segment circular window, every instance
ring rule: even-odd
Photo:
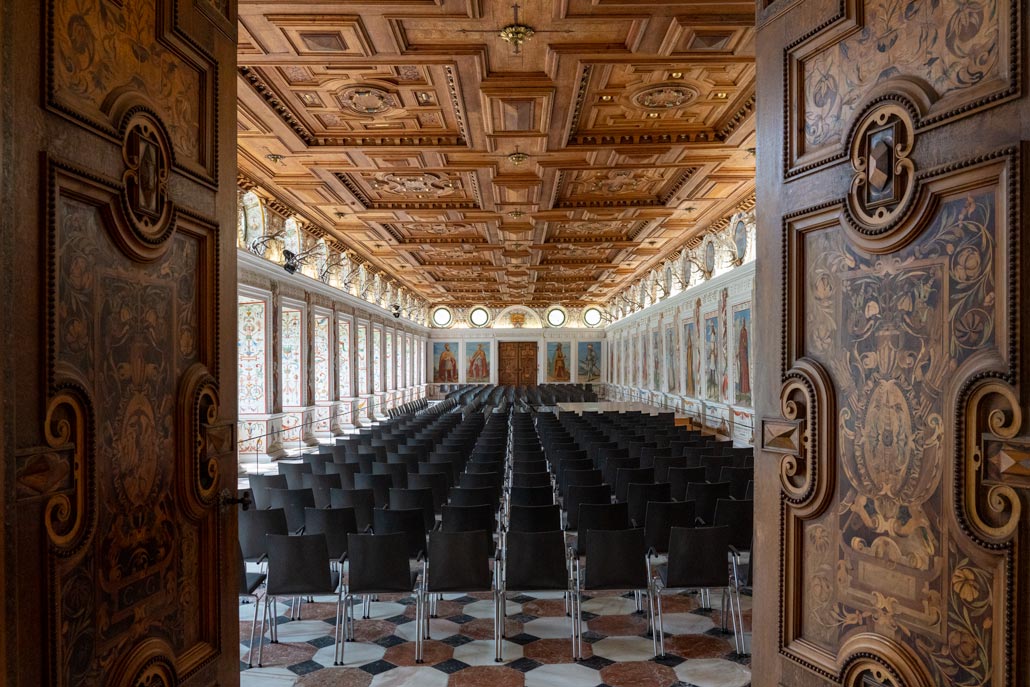
[[[554,307],[547,312],[546,318],[549,325],[553,327],[561,327],[566,323],[567,316],[564,310],[558,307]]]
[[[589,327],[597,327],[602,321],[602,312],[597,307],[588,307],[583,314],[583,322]]]
[[[446,327],[451,324],[453,317],[451,311],[445,307],[439,307],[432,312],[432,321],[435,326],[440,327]]]
[[[476,327],[483,327],[489,322],[490,316],[488,311],[482,307],[474,307],[469,314],[469,320],[472,325]]]

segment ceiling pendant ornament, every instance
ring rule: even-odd
[[[405,174],[393,173],[378,175],[368,183],[371,188],[382,193],[418,198],[447,196],[454,193],[456,184],[449,178],[441,174],[425,172],[420,174]]]
[[[875,103],[859,121],[852,134],[850,159],[854,174],[845,205],[845,213],[853,230],[859,235],[864,246],[873,250],[877,249],[866,244],[883,242],[909,213],[917,184],[915,163],[909,158],[914,146],[914,112],[901,97]],[[877,252],[893,248],[894,241],[888,240],[891,246],[881,247]]]
[[[691,88],[680,85],[672,85],[664,84],[650,87],[636,93],[631,100],[634,105],[643,109],[656,111],[680,108],[694,101],[698,96],[698,92]]]
[[[380,114],[396,108],[398,104],[394,96],[386,91],[378,88],[365,86],[353,86],[345,89],[337,95],[337,100],[342,107],[360,115],[368,116]]]

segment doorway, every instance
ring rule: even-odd
[[[523,386],[535,386],[537,382],[538,362],[538,354],[537,341],[514,341],[512,342],[499,342],[499,381],[500,385]]]

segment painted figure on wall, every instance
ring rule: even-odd
[[[648,361],[648,341],[646,335],[641,335],[639,338],[641,354],[640,357],[640,387],[647,387],[648,385],[649,366]]]
[[[733,314],[733,324],[736,344],[736,357],[735,403],[750,406],[752,402],[750,383],[750,368],[749,361],[750,339],[750,321],[751,315],[749,307],[737,310]]]
[[[735,248],[735,258],[738,263],[743,261],[746,254],[748,238],[747,235],[747,226],[743,220],[738,220],[734,228],[733,236],[733,240]]]
[[[490,376],[490,369],[489,356],[482,342],[468,342],[466,345],[466,357],[468,361],[467,366],[466,381],[470,383],[488,383]]]
[[[562,342],[549,342],[547,346],[548,354],[548,381],[555,382],[568,382],[571,378],[566,359],[564,348]]]
[[[444,343],[434,342],[434,355],[436,362],[434,369],[434,383],[456,383],[458,380],[458,367],[457,360],[451,350],[449,343]]]
[[[705,318],[704,324],[705,330],[706,382],[706,397],[710,400],[720,400],[719,350],[718,317],[714,315]]]
[[[675,326],[670,324],[665,331],[665,350],[666,372],[668,383],[668,390],[671,394],[677,392],[679,374],[675,364],[676,351],[675,340]]]
[[[686,396],[695,397],[698,395],[698,380],[699,376],[698,361],[698,350],[697,327],[694,322],[688,322],[683,325],[683,337],[685,353],[685,388],[684,392]]]
[[[662,366],[661,343],[661,336],[658,330],[652,331],[652,354],[653,376],[652,374],[653,387],[656,391],[660,391],[662,386]]]
[[[582,383],[587,383],[598,382],[600,379],[600,359],[599,354],[601,346],[600,342],[584,342],[580,341],[578,345],[578,381]]]

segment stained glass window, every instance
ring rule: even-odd
[[[394,373],[394,360],[393,356],[394,350],[394,333],[388,330],[385,333],[385,356],[386,388],[391,389],[396,389]]]
[[[316,314],[314,318],[313,345],[313,364],[315,401],[327,401],[331,400],[330,318],[328,314]]]
[[[240,413],[266,413],[266,303],[259,301],[239,302],[238,311],[238,400]]]
[[[302,352],[303,340],[302,326],[303,314],[301,310],[288,308],[282,310],[281,363],[282,403],[284,407],[296,407],[302,405],[303,374],[302,370],[303,358]]]
[[[368,329],[367,325],[359,324],[357,330],[356,354],[358,378],[358,391],[359,395],[365,395],[369,394],[368,381]]]
[[[373,328],[372,357],[373,393],[377,393],[383,391],[382,369],[382,331],[377,328]]]
[[[350,321],[342,318],[337,321],[337,348],[338,370],[338,389],[340,398],[348,398],[352,395],[351,380],[350,353]]]

